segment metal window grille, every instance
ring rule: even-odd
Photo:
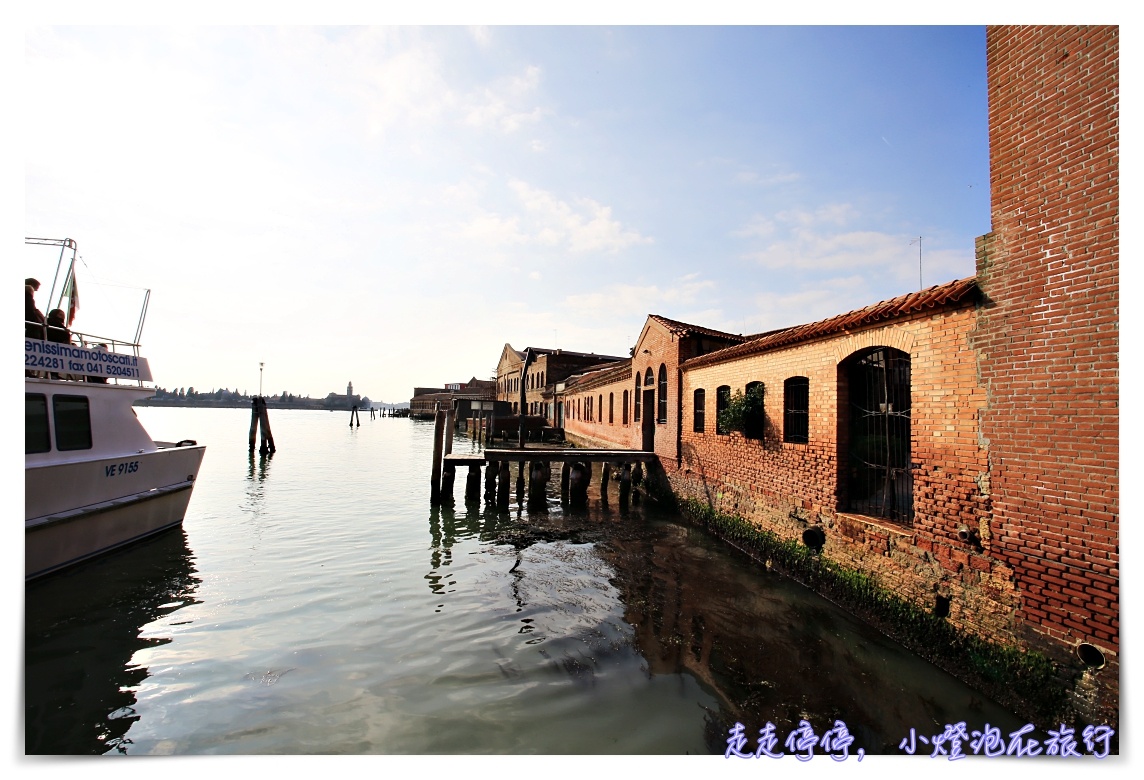
[[[784,381],[784,441],[791,443],[807,443],[809,439],[809,377],[791,377]]]
[[[850,510],[906,523],[912,522],[911,417],[910,361],[908,354],[885,347],[878,347],[859,354],[851,363],[847,372],[850,420],[849,431],[849,458],[848,503]]]
[[[659,371],[658,394],[658,403],[657,422],[662,423],[667,423],[668,403],[667,395],[668,389],[667,371],[665,365],[661,364]]]

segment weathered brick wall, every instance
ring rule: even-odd
[[[980,376],[988,394],[981,427],[991,452],[995,555],[1012,567],[1023,595],[1019,619],[1033,631],[1029,641],[1046,638],[1066,648],[1085,640],[1104,650],[1110,667],[1100,674],[1108,702],[1118,689],[1119,602],[1118,519],[1118,30],[1114,27],[990,27],[987,34],[993,232],[978,242],[978,280],[986,299],[974,344],[980,352]]]
[[[586,387],[573,387],[559,398],[565,405],[564,429],[567,434],[578,439],[585,446],[605,448],[638,448],[639,424],[632,421],[631,396],[635,384],[632,373],[623,373],[612,382],[591,383]],[[624,424],[624,391],[628,391],[628,408],[627,424]],[[590,398],[593,406],[592,419],[588,419],[585,412]],[[612,418],[609,422],[608,409],[610,395],[614,404]]]
[[[825,556],[879,577],[883,584],[927,610],[935,608],[938,595],[949,600],[949,620],[966,630],[993,640],[1014,641],[1018,600],[1009,567],[993,558],[987,451],[979,435],[978,412],[986,399],[976,377],[976,358],[967,341],[977,322],[977,310],[968,302],[952,309],[915,314],[880,326],[695,369],[684,366],[682,456],[678,470],[661,458],[675,493],[707,503],[722,512],[742,516],[785,538],[800,539],[804,530],[816,524],[826,532]],[[914,468],[912,526],[839,511],[839,464],[846,460],[839,450],[839,404],[847,401],[840,393],[839,364],[852,354],[872,346],[888,346],[906,353],[911,357],[911,458]],[[746,439],[741,433],[715,433],[716,388],[723,384],[740,391],[751,381],[762,381],[766,389],[766,422],[763,440]],[[805,444],[783,442],[783,381],[795,375],[809,378],[809,441]],[[693,392],[698,387],[706,391],[705,432],[693,432]],[[978,540],[961,541],[957,534],[961,525],[977,531]]]

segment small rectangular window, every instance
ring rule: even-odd
[[[703,433],[705,429],[705,389],[695,389],[693,396],[693,408],[694,412],[693,431],[699,433]]]
[[[53,414],[56,432],[56,447],[60,451],[91,449],[92,443],[90,415],[88,398],[83,396],[57,395],[53,397]]]
[[[46,452],[50,451],[50,439],[46,395],[40,394],[26,393],[25,398],[26,409],[25,424],[26,454]]]
[[[790,443],[807,443],[809,430],[808,422],[809,402],[809,379],[805,377],[791,377],[784,381],[784,441]]]

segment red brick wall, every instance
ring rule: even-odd
[[[1019,618],[1039,636],[1068,647],[1085,640],[1105,650],[1114,666],[1119,643],[1118,466],[1118,31],[1116,27],[991,27],[987,34],[993,232],[978,242],[978,280],[987,300],[975,342],[988,401],[982,412],[982,433],[990,446],[996,555],[1012,567],[1023,596]],[[1115,671],[1106,684],[1118,688]]]
[[[1017,598],[1008,567],[992,558],[989,507],[988,453],[979,435],[978,412],[986,399],[976,377],[976,358],[968,342],[977,321],[976,309],[968,302],[957,308],[915,315],[863,331],[789,347],[728,362],[683,370],[682,462],[678,470],[661,458],[676,494],[709,503],[722,512],[743,516],[783,537],[797,540],[808,526],[819,525],[826,533],[824,556],[877,575],[884,584],[928,610],[934,608],[937,594],[951,599],[949,620],[962,628],[994,640],[1014,639]],[[839,511],[839,438],[839,364],[853,353],[874,346],[888,346],[911,355],[911,460],[914,465],[914,518],[912,526]],[[715,433],[716,388],[723,384],[740,391],[750,381],[762,381],[766,389],[766,424],[762,441],[746,439],[741,433]],[[808,376],[810,393],[808,444],[783,442],[783,381],[792,376]],[[706,390],[705,432],[693,432],[693,390]],[[961,524],[979,532],[980,546],[957,538]]]

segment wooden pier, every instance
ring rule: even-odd
[[[481,468],[486,468],[483,482],[485,500],[506,509],[510,500],[509,481],[511,477],[510,464],[517,464],[516,494],[520,502],[527,501],[530,507],[544,506],[545,493],[554,462],[562,463],[560,480],[562,502],[574,506],[586,504],[588,488],[593,478],[593,464],[605,464],[599,471],[600,497],[606,501],[609,484],[615,472],[618,480],[621,506],[627,503],[633,485],[639,486],[643,478],[645,463],[656,458],[654,453],[638,450],[605,449],[539,448],[489,448],[478,454],[440,453],[439,482],[432,494],[437,497],[435,503],[451,503],[457,467],[467,467],[465,503],[479,502],[481,497]]]

